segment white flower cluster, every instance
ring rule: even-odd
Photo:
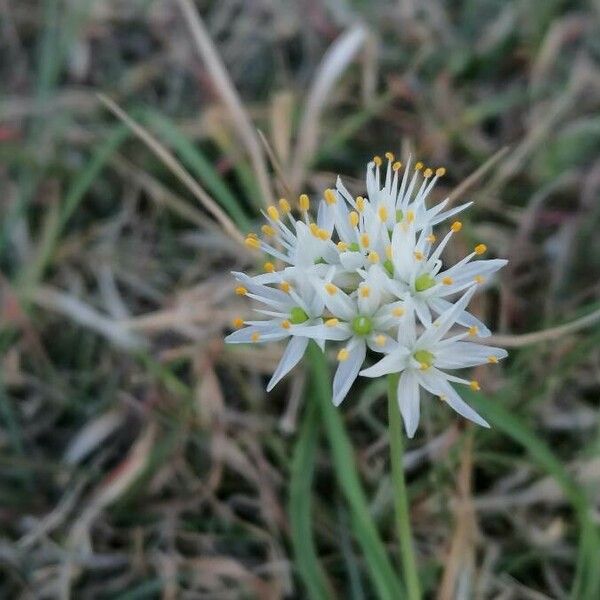
[[[446,401],[455,411],[476,423],[488,425],[459,395],[450,383],[464,384],[478,391],[479,384],[445,372],[497,361],[508,354],[502,349],[475,343],[491,331],[465,308],[484,280],[507,263],[503,260],[477,260],[487,249],[482,243],[456,264],[446,269],[440,257],[451,237],[463,227],[459,221],[452,222],[447,233],[439,242],[432,228],[467,208],[471,202],[447,210],[448,199],[428,209],[426,201],[445,169],[427,169],[419,162],[411,168],[410,158],[404,170],[392,153],[386,153],[387,168],[377,155],[367,166],[366,181],[367,197],[352,197],[338,177],[335,190],[327,189],[319,203],[316,221],[311,221],[309,196],[299,196],[299,219],[285,198],[266,210],[262,238],[250,233],[245,244],[272,257],[264,266],[265,273],[253,277],[234,272],[239,284],[235,292],[253,299],[265,306],[256,310],[267,318],[254,321],[234,320],[235,331],[225,339],[230,343],[264,342],[289,339],[287,348],[267,387],[268,392],[300,361],[311,338],[324,350],[327,340],[343,344],[337,353],[338,366],[333,380],[333,402],[339,406],[357,376],[375,377],[399,372],[398,400],[408,436],[413,437],[419,422],[420,387]],[[376,364],[361,371],[368,348],[384,356]]]

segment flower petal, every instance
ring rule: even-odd
[[[402,415],[407,435],[409,438],[413,437],[418,426],[420,415],[420,398],[418,381],[415,373],[411,370],[405,370],[402,374],[398,383],[397,392],[397,398],[400,411]]]
[[[366,354],[366,345],[363,339],[354,338],[353,342],[348,347],[349,355],[346,360],[340,361],[333,380],[333,402],[335,406],[339,406],[345,397],[356,378],[364,361]]]
[[[266,391],[270,392],[274,387],[300,360],[304,354],[310,338],[298,337],[292,337],[289,342],[275,371],[267,386]]]

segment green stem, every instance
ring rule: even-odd
[[[396,524],[399,541],[405,581],[409,600],[417,600],[421,599],[421,593],[410,524],[409,504],[408,493],[404,475],[403,455],[404,457],[403,431],[397,395],[397,387],[399,378],[399,374],[390,374],[388,378],[388,414],[394,502]]]

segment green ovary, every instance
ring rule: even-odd
[[[350,250],[348,251],[356,252],[360,251],[359,243],[353,242],[351,244],[350,242],[348,249]]]
[[[358,335],[367,335],[372,332],[373,326],[373,322],[371,318],[363,316],[358,316],[353,319],[352,324],[352,330]]]
[[[399,209],[397,210],[396,211],[396,222],[398,223],[402,221],[403,219],[403,211]]]
[[[436,285],[436,282],[431,275],[427,273],[423,273],[415,279],[415,290],[418,292],[424,291]]]
[[[292,324],[299,324],[303,323],[309,319],[309,317],[305,311],[300,307],[293,307],[290,312],[290,320]]]
[[[433,363],[434,359],[434,355],[430,352],[426,350],[417,350],[413,355],[416,361],[423,365],[426,365],[427,367],[431,367]]]
[[[392,262],[390,259],[386,259],[383,264],[383,266],[390,275],[393,276],[394,272],[394,267]]]

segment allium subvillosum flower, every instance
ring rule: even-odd
[[[288,340],[288,345],[267,389],[269,390],[300,361],[311,338],[324,350],[327,343],[334,343],[338,364],[333,382],[333,401],[337,405],[344,399],[359,373],[368,377],[400,372],[399,401],[408,434],[413,436],[419,420],[420,388],[446,400],[461,415],[483,425],[487,425],[460,397],[450,384],[464,384],[478,390],[478,384],[445,372],[498,361],[506,356],[505,350],[479,345],[478,339],[490,334],[489,329],[466,310],[470,298],[507,261],[478,259],[488,250],[484,244],[477,244],[471,253],[454,265],[444,265],[443,252],[450,240],[461,230],[461,222],[453,221],[439,240],[433,229],[469,206],[470,202],[448,209],[448,199],[430,206],[431,191],[446,170],[425,168],[422,163],[404,169],[391,153],[386,153],[387,167],[378,156],[367,165],[366,196],[353,197],[338,177],[336,189],[327,189],[317,204],[316,219],[311,218],[310,199],[303,193],[294,207],[284,198],[264,212],[266,223],[261,227],[262,235],[248,234],[246,246],[269,255],[262,274],[251,277],[237,272],[238,285],[236,292],[264,305],[257,310],[264,320],[235,320],[236,331],[225,339],[231,343]],[[374,365],[361,372],[369,350],[384,356]]]

